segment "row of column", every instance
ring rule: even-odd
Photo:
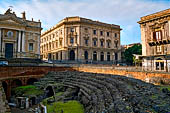
[[[18,40],[17,44],[18,42],[17,46],[18,44],[18,52],[25,52],[25,32],[21,31],[19,31]]]

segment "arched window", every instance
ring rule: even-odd
[[[74,50],[71,50],[70,53],[70,60],[75,60],[75,54]]]
[[[104,53],[102,51],[100,54],[100,60],[103,61],[104,61]]]
[[[163,60],[160,58],[158,58],[155,63],[156,67],[156,70],[164,70],[164,60]]]
[[[119,54],[115,53],[115,58],[116,62],[118,59],[118,55]]]
[[[110,61],[110,52],[107,52],[107,61]]]
[[[96,61],[97,61],[97,52],[95,50],[93,53],[93,60]]]
[[[84,53],[85,60],[88,60],[88,52],[86,50]]]

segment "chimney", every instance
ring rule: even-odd
[[[33,19],[32,17],[32,21],[35,21]]]
[[[25,19],[26,19],[26,15],[25,10],[22,14],[22,18]]]

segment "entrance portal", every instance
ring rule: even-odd
[[[47,94],[47,98],[48,97],[54,96],[54,94],[52,86],[48,86],[46,89]]]
[[[70,60],[75,60],[75,54],[74,50],[71,50],[70,53]]]
[[[13,44],[11,43],[6,43],[5,46],[5,58],[13,58]]]
[[[164,70],[164,60],[163,60],[160,58],[158,58],[155,63],[156,67],[156,70]]]

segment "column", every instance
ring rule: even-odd
[[[20,48],[21,42],[21,31],[19,31],[18,44],[18,52],[20,52],[20,50],[21,46]]]
[[[1,45],[2,40],[1,36],[2,32],[1,34],[1,27],[0,30],[0,52],[2,52],[1,48],[2,44]]]
[[[38,33],[38,37],[37,42],[38,40],[37,47],[38,45],[37,49],[38,47],[37,54],[40,55],[40,35]]]
[[[25,32],[23,32],[22,35],[22,52],[25,52]]]

